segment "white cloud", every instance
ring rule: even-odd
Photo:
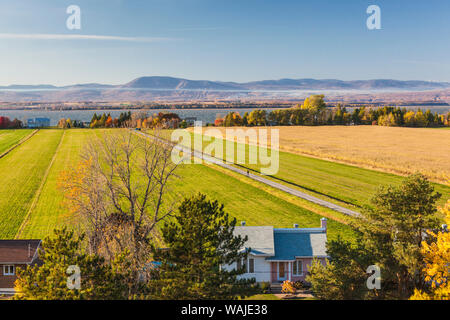
[[[5,33],[0,33],[0,39],[15,39],[38,40],[102,40],[117,41],[140,42],[159,42],[172,41],[177,39],[172,38],[160,37],[129,37],[119,36],[97,35],[70,34],[27,34]]]

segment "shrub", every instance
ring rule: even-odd
[[[270,287],[270,283],[268,282],[262,282],[261,281],[260,286],[262,293],[267,293],[269,291]]]
[[[287,280],[283,282],[282,287],[282,293],[291,294],[295,294],[297,290],[292,281]]]

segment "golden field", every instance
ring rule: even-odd
[[[380,126],[284,126],[270,128],[279,130],[280,140],[280,150],[292,153],[349,164],[371,169],[403,175],[420,172],[435,182],[445,183],[450,180],[450,129],[388,127]],[[227,128],[215,128],[223,131]]]

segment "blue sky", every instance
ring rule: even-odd
[[[93,82],[117,84],[127,82],[137,77],[147,75],[163,75],[189,78],[240,82],[267,79],[294,78],[335,78],[345,80],[383,78],[450,81],[450,0],[375,0],[371,1],[359,0],[226,0],[48,0],[0,0],[0,85],[45,83],[59,85]],[[382,29],[370,31],[366,26],[366,9],[373,3],[381,8]],[[66,25],[66,8],[73,3],[81,8],[81,30],[67,30]]]

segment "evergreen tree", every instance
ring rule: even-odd
[[[366,282],[367,277],[366,270],[367,266],[373,263],[369,255],[360,244],[354,245],[340,238],[327,243],[327,253],[332,259],[324,265],[318,260],[314,260],[308,271],[306,281],[310,282],[314,290],[314,294],[317,298],[325,300],[355,300],[364,299],[368,293]]]
[[[248,125],[248,112],[245,112],[245,113],[242,120],[243,120],[243,125],[246,126]]]
[[[107,119],[107,117],[105,113],[104,112],[98,121],[98,126],[103,127],[105,126]]]
[[[173,221],[165,225],[162,229],[163,241],[169,248],[157,250],[154,246],[152,250],[155,260],[161,263],[150,281],[150,287],[155,297],[163,299],[233,299],[253,293],[257,289],[253,286],[254,280],[238,280],[237,276],[245,272],[244,270],[228,269],[223,267],[247,257],[248,253],[243,248],[246,240],[233,234],[237,219],[230,220],[220,204],[216,201],[207,201],[205,195],[199,194],[198,195],[184,200],[179,208],[179,212]]]
[[[18,269],[18,277],[15,284],[17,293],[15,299],[36,300],[68,300],[91,299],[121,299],[126,298],[125,276],[113,270],[125,269],[120,268],[118,262],[124,263],[123,257],[118,259],[113,265],[106,264],[103,258],[96,255],[91,255],[85,254],[81,248],[81,244],[83,240],[84,236],[76,237],[73,232],[65,228],[54,231],[54,236],[45,238],[38,256],[43,263],[32,266],[27,266],[26,269]],[[80,289],[76,288],[70,289],[68,285],[68,277],[71,276],[67,272],[69,266],[77,266],[80,271]]]
[[[313,267],[309,280],[313,285],[313,290],[323,292],[324,286],[328,283],[332,289],[340,294],[335,298],[347,298],[356,293],[361,294],[360,298],[395,298],[404,299],[411,296],[415,288],[422,289],[425,285],[425,276],[420,272],[424,265],[424,256],[422,252],[423,242],[426,238],[426,231],[435,229],[439,227],[439,221],[436,215],[436,201],[440,198],[440,193],[435,193],[432,185],[424,176],[418,174],[407,177],[399,187],[384,187],[380,189],[372,200],[373,208],[367,208],[353,225],[357,234],[357,248],[345,242],[331,242],[332,246],[328,246],[329,254],[331,262],[323,270],[318,266]],[[368,293],[347,285],[362,275],[362,270],[373,264],[380,266],[382,282],[380,290]],[[357,287],[366,284],[359,281],[353,284]]]
[[[95,122],[96,120],[100,120],[99,119],[96,113],[95,112],[91,120],[91,123]]]

